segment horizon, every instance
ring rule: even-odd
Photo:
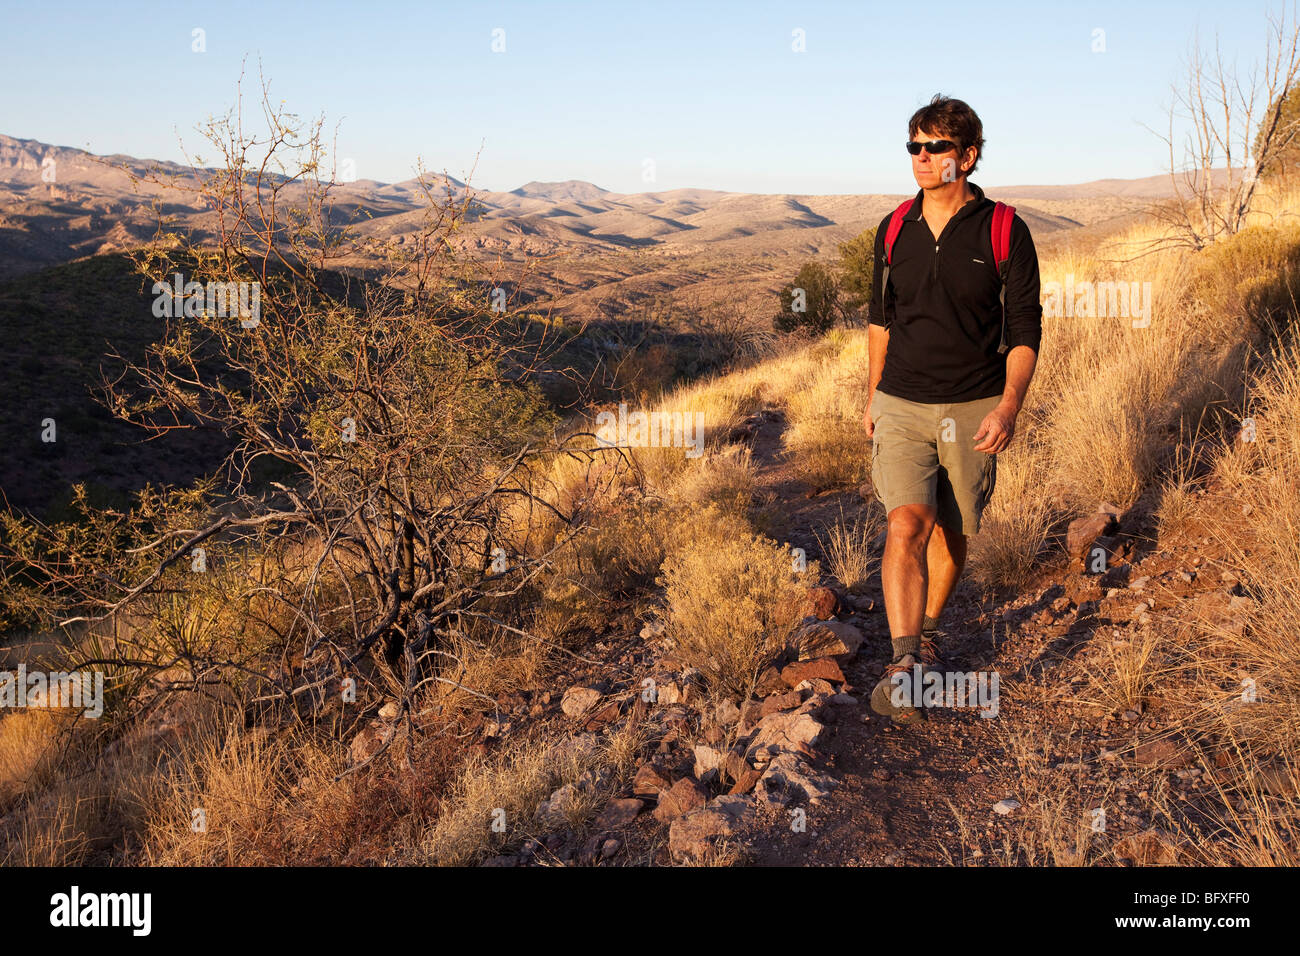
[[[829,197],[839,195],[882,195],[911,194],[921,187],[897,190],[893,192],[851,193],[770,193],[715,189],[711,187],[685,185],[662,189],[641,190],[636,192],[622,192],[607,188],[589,180],[572,177],[566,179],[544,180],[532,179],[508,189],[489,189],[458,181],[480,192],[515,194],[530,186],[559,186],[571,184],[589,185],[609,195],[651,195],[671,192],[692,191],[732,193],[740,195],[803,196]],[[1078,182],[1023,182],[992,186],[980,186],[986,190],[1005,191],[1009,189],[1024,188],[1086,186],[1106,181],[1129,182],[1168,176],[1169,172],[1165,171],[1146,176],[1128,177],[1106,177]],[[0,129],[0,135],[19,142],[34,143],[48,148],[86,151],[83,147],[42,141],[28,137],[15,136]],[[349,186],[371,181],[380,187],[398,185],[413,181],[412,177],[405,180],[390,181],[361,178],[354,180],[333,182],[334,186]],[[176,162],[173,160],[162,160],[157,157],[122,153],[106,154],[90,153],[101,160],[118,155],[145,162]],[[442,170],[432,170],[430,175],[442,175]],[[980,185],[973,177],[970,182]],[[1217,171],[1225,167],[1213,167]]]
[[[913,13],[902,10],[866,11],[841,3],[742,5],[726,3],[700,10],[672,2],[628,28],[626,12],[580,3],[537,5],[499,2],[472,10],[390,3],[349,24],[344,58],[326,56],[343,4],[325,3],[306,21],[291,8],[235,3],[223,19],[140,1],[104,11],[82,1],[10,12],[11,71],[38,81],[0,93],[0,111],[22,138],[91,151],[184,163],[177,136],[194,148],[194,125],[233,106],[242,63],[246,97],[256,92],[259,62],[276,98],[301,117],[325,116],[327,130],[340,123],[337,159],[353,161],[357,178],[392,184],[409,180],[418,158],[484,191],[509,192],[528,182],[589,182],[617,195],[695,189],[770,195],[894,194],[915,191],[903,143],[908,116],[938,91],[967,100],[985,121],[986,151],[976,175],[984,189],[1167,176],[1167,146],[1147,128],[1164,128],[1169,87],[1181,78],[1180,61],[1199,31],[1203,42],[1216,34],[1226,59],[1256,60],[1266,31],[1266,3],[1225,11],[1204,0],[1191,5],[1162,2],[1139,10],[1117,3],[1045,9],[1024,1],[961,34],[934,33],[925,40],[930,74],[917,81],[915,59],[897,36],[920,36]],[[138,39],[140,24],[149,24],[150,56],[124,60],[115,52]],[[934,6],[935,23],[962,14],[961,4]],[[167,75],[169,98],[159,104],[157,75]],[[522,90],[546,92],[521,108]],[[1040,174],[1048,151],[1053,175]],[[252,22],[257,32],[228,27]]]

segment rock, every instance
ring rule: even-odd
[[[639,767],[633,779],[632,791],[635,796],[646,799],[657,799],[660,793],[670,788],[672,784],[669,771],[661,765],[651,762],[646,762]]]
[[[767,666],[760,674],[755,686],[755,692],[757,696],[764,697],[784,690],[786,686],[780,675],[780,670],[774,666]]]
[[[781,753],[771,761],[756,785],[755,795],[760,804],[772,806],[785,806],[796,800],[806,800],[814,806],[825,798],[836,783],[830,777],[814,773],[806,763],[793,753]]]
[[[728,727],[736,724],[740,721],[741,712],[734,702],[729,699],[724,699],[715,706],[713,713],[714,720],[719,726]]]
[[[1139,591],[1143,590],[1146,585],[1150,580],[1150,575],[1144,575],[1132,580],[1128,585],[1131,590]]]
[[[1116,843],[1115,852],[1117,856],[1133,860],[1135,864],[1143,866],[1154,865],[1176,865],[1181,855],[1181,848],[1170,835],[1159,829],[1153,828],[1123,838]]]
[[[835,621],[824,621],[807,625],[802,628],[791,638],[790,645],[795,657],[800,661],[805,661],[828,657],[834,657],[846,660],[856,654],[863,641],[863,633],[855,626]]]
[[[844,693],[836,693],[830,699],[830,703],[837,706],[846,707],[857,706],[859,702],[857,698],[851,695]]]
[[[818,704],[827,700],[835,694],[835,689],[828,681],[817,678],[813,678],[802,681],[795,689],[800,692],[809,691],[816,697],[825,699]]]
[[[1020,808],[1021,804],[1016,800],[1012,798],[1007,798],[997,802],[993,806],[994,812],[1000,815],[1008,815]]]
[[[717,775],[723,763],[723,753],[711,746],[696,745],[693,749],[695,759],[694,764],[694,776],[702,782],[707,782]]]
[[[595,735],[590,733],[579,733],[563,739],[558,743],[555,750],[556,760],[572,759],[580,762],[595,755],[599,748],[599,743]]]
[[[598,830],[606,831],[621,829],[632,824],[643,810],[645,805],[642,800],[634,798],[612,799],[597,818],[595,825]]]
[[[717,797],[711,804],[683,815],[672,821],[669,833],[669,851],[675,859],[703,859],[720,839],[735,835],[739,831],[742,821],[754,805],[751,798],[733,796]]]
[[[1115,518],[1109,513],[1100,512],[1078,518],[1071,522],[1067,529],[1067,551],[1070,556],[1084,562],[1086,567],[1090,557],[1090,550],[1099,537],[1110,533],[1116,526]]]
[[[349,752],[353,764],[360,764],[374,756],[387,743],[391,740],[395,732],[395,727],[391,724],[378,721],[372,721],[357,734],[350,743]]]
[[[603,859],[609,859],[616,855],[619,850],[622,846],[622,841],[616,838],[606,838],[601,845],[600,856]]]
[[[535,816],[538,822],[546,828],[556,828],[567,825],[569,821],[569,814],[582,794],[573,783],[567,783],[553,791],[548,799],[539,804]]]
[[[753,790],[763,775],[763,771],[748,765],[742,758],[740,768],[732,775],[734,782],[727,792],[732,795],[747,794]]]
[[[787,693],[774,695],[767,697],[760,703],[759,719],[774,713],[795,709],[803,703],[803,698],[801,694],[793,690]]]
[[[388,720],[394,720],[401,714],[401,706],[400,701],[387,701],[379,710],[378,715],[381,719]]]
[[[582,686],[572,686],[565,692],[561,701],[561,709],[567,716],[574,717],[581,716],[594,707],[601,697],[601,691],[595,688]]]
[[[763,701],[746,701],[741,708],[741,716],[738,726],[738,733],[743,736],[749,733],[757,724],[762,717],[767,716],[763,712]]]
[[[1172,768],[1185,766],[1193,761],[1187,749],[1186,741],[1179,737],[1163,736],[1142,743],[1135,750],[1134,759],[1139,765]]]
[[[1295,797],[1300,790],[1296,774],[1284,765],[1274,764],[1265,764],[1256,769],[1255,774],[1261,788],[1267,792],[1276,796],[1287,797]]]
[[[678,817],[704,806],[706,799],[706,795],[702,787],[692,778],[681,778],[670,788],[661,792],[654,814],[656,819],[664,823],[669,823]]]
[[[823,621],[830,620],[834,618],[839,608],[839,601],[837,595],[829,588],[820,586],[809,588],[805,593],[805,605],[807,609],[807,613]]]
[[[802,681],[814,678],[841,683],[846,681],[841,669],[833,658],[821,658],[816,660],[800,661],[787,665],[781,672],[781,676],[786,685],[793,688],[798,686]]]
[[[778,713],[763,718],[759,723],[758,732],[748,750],[748,754],[776,754],[782,751],[811,752],[811,748],[818,742],[824,726],[808,714]]]
[[[872,598],[865,595],[857,594],[850,592],[843,598],[843,602],[859,612],[866,613],[875,610],[875,602]]]
[[[584,729],[594,730],[616,721],[620,715],[619,701],[609,701],[595,709],[585,716]]]

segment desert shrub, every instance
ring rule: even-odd
[[[823,334],[831,328],[840,312],[839,291],[834,275],[828,268],[816,262],[809,262],[801,267],[794,280],[780,291],[780,310],[772,322],[777,332],[791,332],[801,329],[817,334]]]
[[[681,659],[699,669],[714,690],[747,699],[763,666],[782,649],[801,621],[801,593],[817,575],[815,561],[804,573],[797,572],[790,551],[762,535],[752,533],[741,520],[710,507],[685,516],[661,571],[668,610],[668,632]]]
[[[839,280],[845,311],[857,314],[866,309],[872,299],[874,276],[876,228],[865,230],[857,236],[839,246]]]

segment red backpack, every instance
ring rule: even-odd
[[[999,201],[995,204],[991,230],[995,264],[1001,283],[999,298],[1003,316],[1001,336],[998,352],[1002,354],[1007,351],[1006,338],[1005,303],[1007,272],[1011,231],[1016,209]],[[892,214],[884,240],[885,258],[881,292],[883,313],[888,285],[893,246],[902,226],[904,218],[913,206],[915,199],[908,199],[897,207]]]

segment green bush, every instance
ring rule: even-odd
[[[780,332],[792,332],[802,328],[817,334],[823,334],[831,328],[840,309],[838,285],[832,272],[825,266],[815,262],[808,262],[801,267],[793,283],[786,285],[780,292],[781,310],[774,320],[774,328]]]

